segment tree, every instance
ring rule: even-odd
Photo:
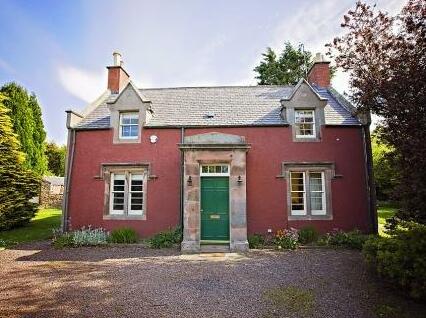
[[[12,121],[14,132],[17,134],[21,149],[26,155],[24,166],[41,175],[47,170],[47,159],[44,153],[44,142],[46,135],[42,119],[42,113],[36,97],[34,94],[29,95],[25,88],[13,82],[3,85],[0,90],[7,98],[4,101],[4,106],[10,110],[9,115]]]
[[[66,146],[64,145],[60,146],[53,142],[49,142],[47,143],[46,144],[46,150],[45,152],[48,159],[48,168],[49,172],[56,176],[64,176],[65,166],[65,162]]]
[[[374,175],[375,179],[376,187],[377,198],[383,201],[387,201],[395,198],[395,190],[398,184],[399,175],[395,165],[395,160],[396,154],[394,149],[380,139],[377,133],[373,133],[372,138],[372,151]]]
[[[253,70],[259,74],[255,77],[258,79],[258,84],[263,85],[292,85],[298,82],[302,78],[306,78],[306,73],[312,65],[311,57],[311,53],[307,51],[304,52],[301,47],[297,48],[293,47],[290,42],[285,42],[284,48],[279,57],[276,54],[272,49],[268,47],[266,53],[263,53],[263,59],[257,67]]]
[[[346,32],[342,37],[338,37],[329,45],[330,49],[329,54],[335,58],[336,65],[350,74],[351,98],[355,103],[359,112],[370,112],[382,116],[380,138],[395,150],[395,162],[400,176],[397,191],[399,195],[401,208],[397,215],[401,218],[426,223],[426,185],[426,80],[426,2],[422,0],[409,0],[400,13],[393,17],[359,1],[354,10],[350,10],[344,17],[342,25]]]
[[[20,145],[16,135],[13,131],[11,119],[8,115],[10,111],[3,105],[4,96],[0,94],[0,230],[3,230],[22,225],[29,221],[35,214],[38,205],[29,201],[38,194],[40,185],[39,180],[36,174],[30,170],[24,168],[23,164],[25,161],[25,154],[20,151]]]

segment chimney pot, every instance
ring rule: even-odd
[[[121,66],[122,64],[121,54],[119,52],[115,51],[114,53],[113,51],[113,65],[116,66]]]

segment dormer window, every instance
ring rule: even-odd
[[[138,112],[127,112],[125,113],[120,113],[119,128],[119,138],[122,139],[138,139],[139,129],[139,116]]]
[[[295,126],[296,138],[316,138],[315,119],[315,111],[313,110],[301,109],[295,109],[294,114],[295,112]]]

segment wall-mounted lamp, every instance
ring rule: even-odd
[[[187,184],[188,186],[192,186],[192,178],[190,175],[187,180]]]
[[[241,176],[239,174],[237,181],[239,186],[240,185],[241,185],[243,181]]]

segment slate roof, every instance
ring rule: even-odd
[[[150,89],[140,89],[139,91],[147,100],[151,101],[151,107],[154,114],[145,127],[214,126],[262,126],[285,125],[286,123],[280,116],[281,105],[280,100],[290,96],[295,86],[278,86],[260,85],[256,86],[199,87],[166,88]],[[325,119],[327,125],[360,125],[359,121],[351,115],[350,103],[344,103],[341,96],[334,90],[314,87],[319,96],[329,99],[325,109]],[[99,105],[86,115],[84,119],[75,127],[78,129],[104,129],[110,127],[110,116],[107,104],[115,99],[118,95],[106,95],[103,99],[99,101]],[[209,115],[214,115],[210,119]]]

